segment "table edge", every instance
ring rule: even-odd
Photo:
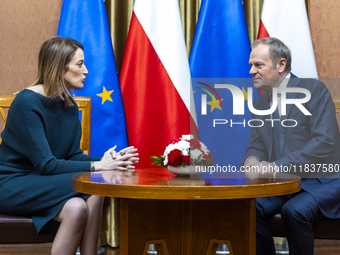
[[[301,179],[276,183],[275,182],[266,184],[248,185],[218,186],[160,186],[144,185],[140,186],[126,185],[121,185],[97,183],[88,181],[82,181],[73,176],[73,189],[81,193],[109,197],[122,198],[139,199],[174,200],[185,200],[206,199],[210,199],[214,200],[219,199],[241,199],[261,197],[282,195],[294,193],[301,190]]]

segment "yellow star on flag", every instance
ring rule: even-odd
[[[244,88],[243,86],[242,88],[242,92],[244,96],[244,100],[248,100],[248,94]]]
[[[106,89],[104,85],[103,87],[103,92],[99,94],[97,94],[97,96],[102,97],[102,103],[103,105],[105,101],[108,100],[112,102],[113,101],[110,95],[111,95],[114,90],[108,91]]]
[[[220,101],[218,100],[216,100],[215,96],[212,96],[212,101],[206,103],[210,105],[211,105],[211,109],[210,112],[211,112],[216,108],[222,110],[220,105]],[[223,99],[220,100],[223,101]]]

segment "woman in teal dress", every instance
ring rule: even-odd
[[[78,109],[77,105],[70,95],[72,91],[81,89],[88,72],[84,64],[83,46],[78,42],[70,38],[56,37],[45,42],[42,46],[39,54],[37,78],[33,85],[19,92],[13,101],[8,113],[6,125],[2,133],[2,142],[0,146],[0,213],[15,215],[28,215],[33,217],[33,221],[39,234],[48,231],[55,222],[61,222],[53,243],[51,254],[75,254],[79,245],[82,255],[91,254],[97,254],[99,229],[100,225],[104,197],[92,196],[78,193],[72,189],[72,177],[78,173],[105,170],[133,170],[138,160],[136,149],[132,147],[125,148],[116,154],[115,147],[108,150],[102,158],[91,157],[83,154],[80,148],[81,128],[78,116]]]

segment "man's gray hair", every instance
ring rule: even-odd
[[[273,65],[274,70],[276,66],[276,65],[281,58],[287,59],[286,60],[286,66],[284,71],[288,73],[289,72],[291,71],[291,60],[292,58],[290,49],[280,40],[274,37],[267,37],[265,38],[256,40],[252,43],[252,47],[253,49],[259,45],[260,44],[270,45],[269,46],[269,52]]]

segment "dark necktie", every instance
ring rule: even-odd
[[[280,140],[280,128],[281,124],[280,121],[274,121],[274,125],[272,129],[273,133],[273,137],[275,152],[275,159],[277,160],[281,158]],[[280,120],[279,112],[278,111],[278,106],[275,111],[274,111],[272,115],[272,119],[278,119]]]

